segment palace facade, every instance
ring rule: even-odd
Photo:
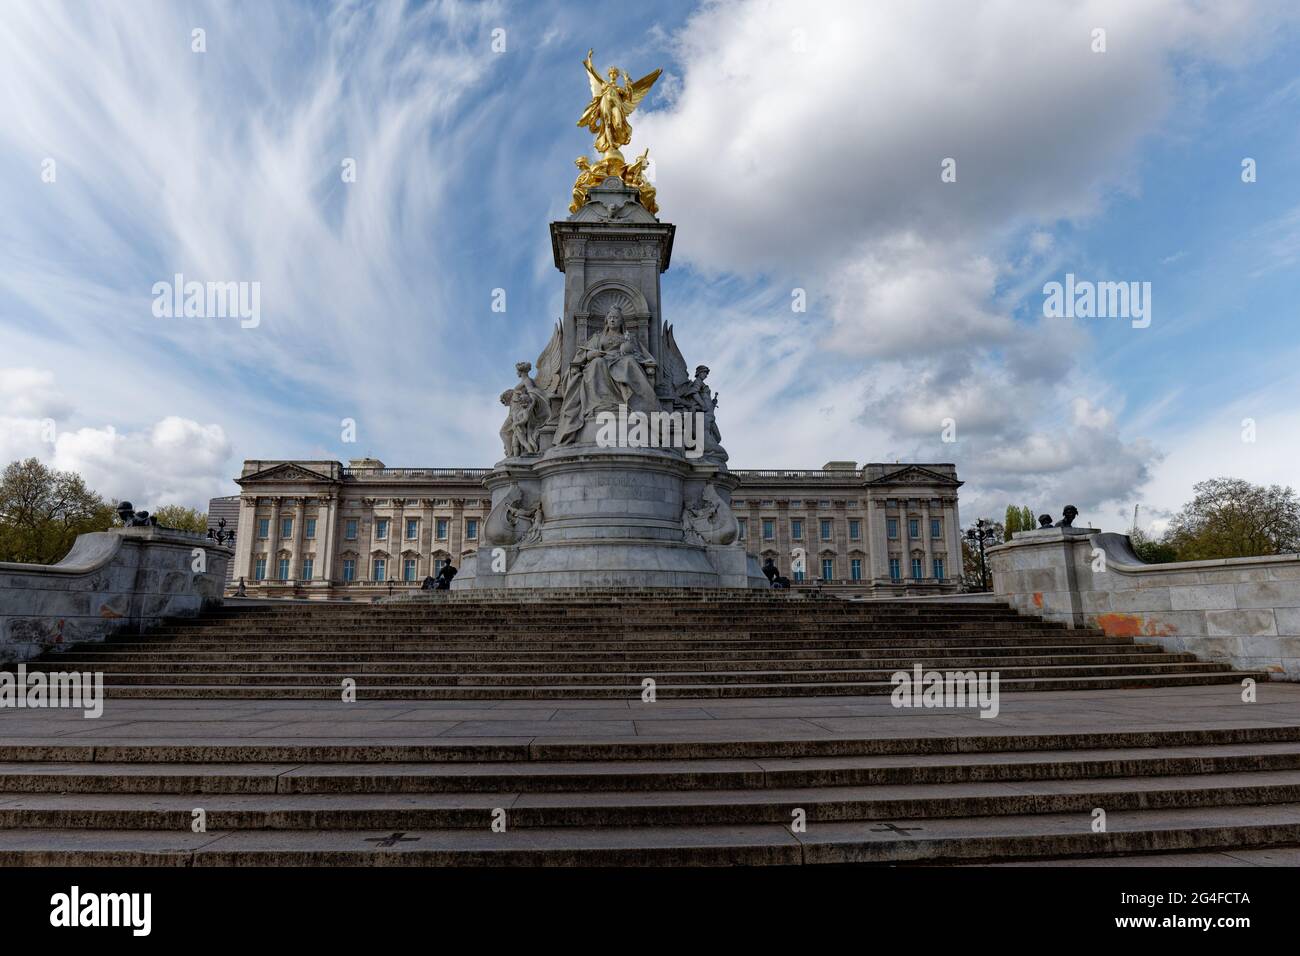
[[[458,567],[476,552],[491,502],[481,483],[490,468],[389,468],[376,459],[355,459],[348,463],[318,460],[247,460],[239,477],[238,522],[231,590],[243,579],[248,596],[368,600],[400,589],[415,588],[449,561]],[[821,587],[864,598],[957,592],[962,566],[956,468],[950,464],[829,462],[820,469],[734,470],[741,481],[731,499],[749,553],[772,559],[800,587]]]

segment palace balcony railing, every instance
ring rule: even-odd
[[[481,480],[492,471],[488,468],[408,468],[344,467],[343,477],[361,480],[411,479],[444,479]]]
[[[796,469],[784,470],[779,469],[749,470],[732,470],[731,473],[743,481],[779,480],[783,479],[804,481],[808,480],[834,482],[861,482],[864,473],[860,470],[824,470],[819,469],[803,470]]]

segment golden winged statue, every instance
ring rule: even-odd
[[[592,64],[593,49],[589,51],[583,63],[589,79],[592,99],[577,123],[596,135],[595,148],[606,159],[617,159],[620,167],[624,161],[619,147],[630,143],[631,129],[628,118],[661,74],[660,68],[633,82],[625,71],[612,67],[607,70],[608,79],[602,79]],[[620,88],[618,81],[621,74],[624,84]]]

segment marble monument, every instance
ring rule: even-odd
[[[564,312],[536,363],[518,362],[516,385],[500,395],[507,416],[500,430],[503,455],[482,482],[492,499],[479,548],[454,581],[453,588],[631,586],[766,587],[757,559],[742,545],[730,495],[739,482],[729,474],[716,416],[717,400],[705,382],[710,369],[700,365],[692,375],[661,307],[660,276],[669,266],[675,226],[658,220],[655,189],[646,179],[648,149],[629,164],[619,149],[630,141],[629,117],[660,75],[657,70],[636,81],[612,67],[603,80],[593,67],[590,53],[583,63],[593,95],[578,124],[596,135],[597,162],[580,157],[569,218],[550,225],[555,267],[564,275]],[[607,427],[615,420],[648,426],[643,430]]]

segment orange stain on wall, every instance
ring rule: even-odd
[[[1143,615],[1113,612],[1096,615],[1096,625],[1102,629],[1107,636],[1128,637],[1151,636],[1171,636],[1176,634],[1177,630],[1174,626],[1166,624],[1162,625],[1152,621],[1144,621]]]

